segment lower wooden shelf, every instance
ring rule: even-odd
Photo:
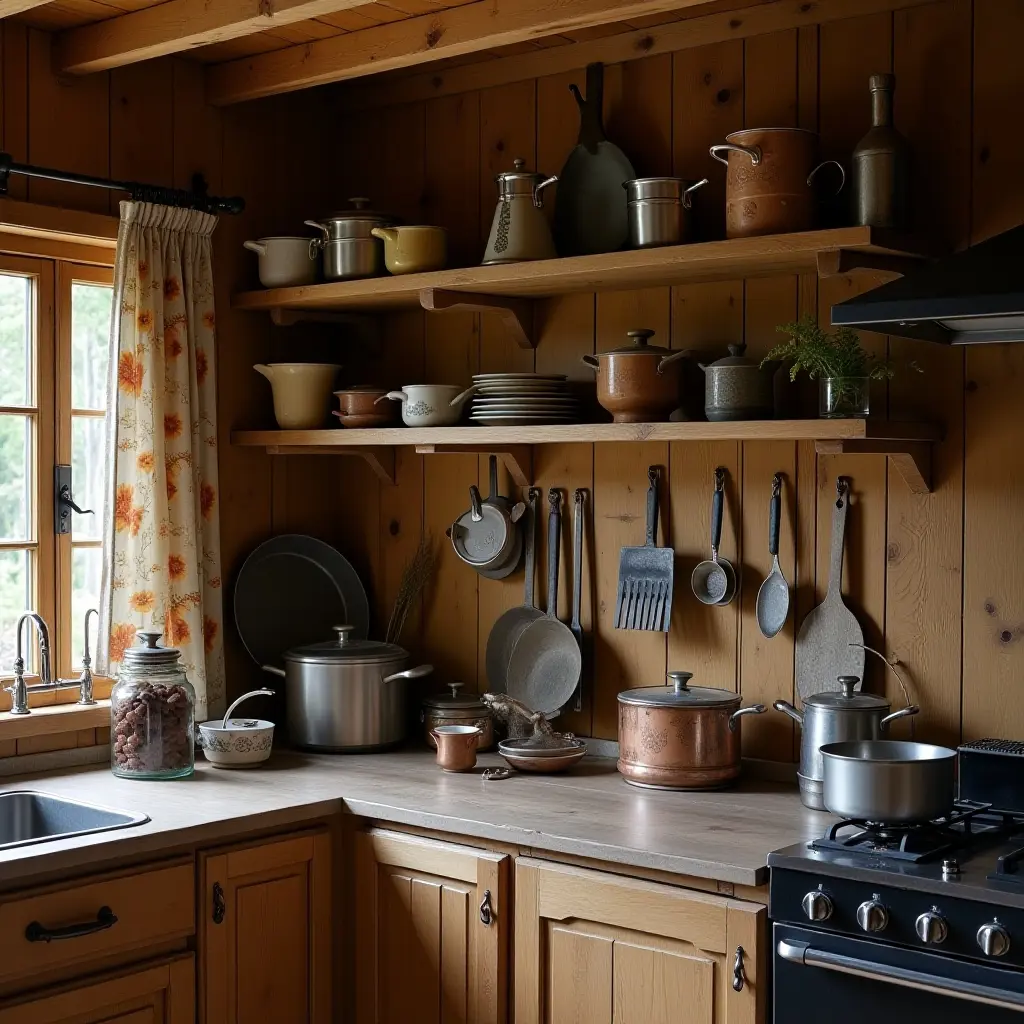
[[[240,430],[232,432],[232,444],[265,448],[271,455],[308,454],[357,456],[367,462],[383,481],[394,483],[394,448],[409,445],[422,454],[473,453],[495,454],[502,458],[517,486],[528,486],[532,481],[532,445],[566,443],[622,443],[652,441],[814,441],[819,454],[875,454],[889,456],[914,492],[925,493],[931,489],[931,444],[942,439],[943,429],[937,424],[866,419],[811,419],[721,422],[642,423],[638,424],[611,423],[502,427],[469,426],[414,428],[287,430]]]

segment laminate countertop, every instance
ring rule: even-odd
[[[221,771],[200,760],[193,778],[168,783],[117,779],[104,766],[6,779],[0,791],[36,790],[148,816],[150,821],[140,826],[0,851],[0,884],[100,863],[244,837],[247,832],[291,826],[343,811],[365,818],[512,844],[536,850],[747,885],[766,882],[769,852],[822,834],[831,817],[802,807],[795,787],[744,779],[736,789],[704,793],[643,790],[623,783],[611,760],[589,757],[568,774],[551,776],[516,775],[504,781],[483,781],[482,768],[502,763],[496,755],[483,755],[474,773],[446,774],[437,769],[432,754],[420,751],[340,756],[299,754],[277,752],[266,765],[247,771]]]

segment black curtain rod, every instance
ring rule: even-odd
[[[246,204],[241,197],[218,197],[208,195],[206,179],[198,173],[193,176],[191,190],[176,189],[136,182],[120,181],[73,173],[14,162],[9,153],[0,153],[0,194],[7,194],[9,175],[14,174],[60,182],[101,188],[129,193],[132,200],[172,206],[185,207],[216,214],[240,214]]]

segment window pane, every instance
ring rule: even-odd
[[[25,550],[0,550],[0,674],[12,673],[16,649],[15,626],[20,615],[32,607],[30,563],[30,552]],[[34,665],[34,658],[25,653],[26,662]]]
[[[8,274],[0,274],[0,405],[31,405],[33,399],[31,383],[32,358],[32,282],[30,278]]]
[[[81,668],[81,657],[84,650],[84,619],[86,611],[91,608],[98,609],[101,583],[102,549],[98,547],[74,547],[72,551],[72,639],[71,664],[76,670]],[[95,657],[96,626],[92,621],[90,638],[91,652]]]
[[[105,422],[104,418],[73,416],[72,421],[72,469],[74,502],[81,508],[94,510],[94,515],[78,515],[72,512],[72,535],[74,539],[83,540],[102,539],[102,495],[104,479],[104,438]]]
[[[18,540],[35,539],[29,527],[29,504],[32,475],[30,470],[31,462],[31,421],[29,417],[16,415],[0,415],[0,540]]]
[[[109,286],[73,282],[71,294],[72,320],[72,404],[74,408],[103,410],[105,405],[106,375],[113,289]]]

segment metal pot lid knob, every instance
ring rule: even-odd
[[[352,641],[355,630],[353,625],[335,625],[332,628],[336,634],[336,642],[339,647],[345,647]]]
[[[859,676],[853,675],[842,675],[837,677],[842,693],[843,698],[850,699],[854,697],[856,689],[861,680]]]
[[[635,329],[627,332],[627,337],[633,339],[635,346],[639,349],[644,349],[648,347],[649,339],[654,336],[655,331],[651,329]]]
[[[689,692],[688,682],[693,678],[693,673],[682,671],[672,671],[667,673],[668,681],[667,685],[672,686],[675,693],[680,694]]]

